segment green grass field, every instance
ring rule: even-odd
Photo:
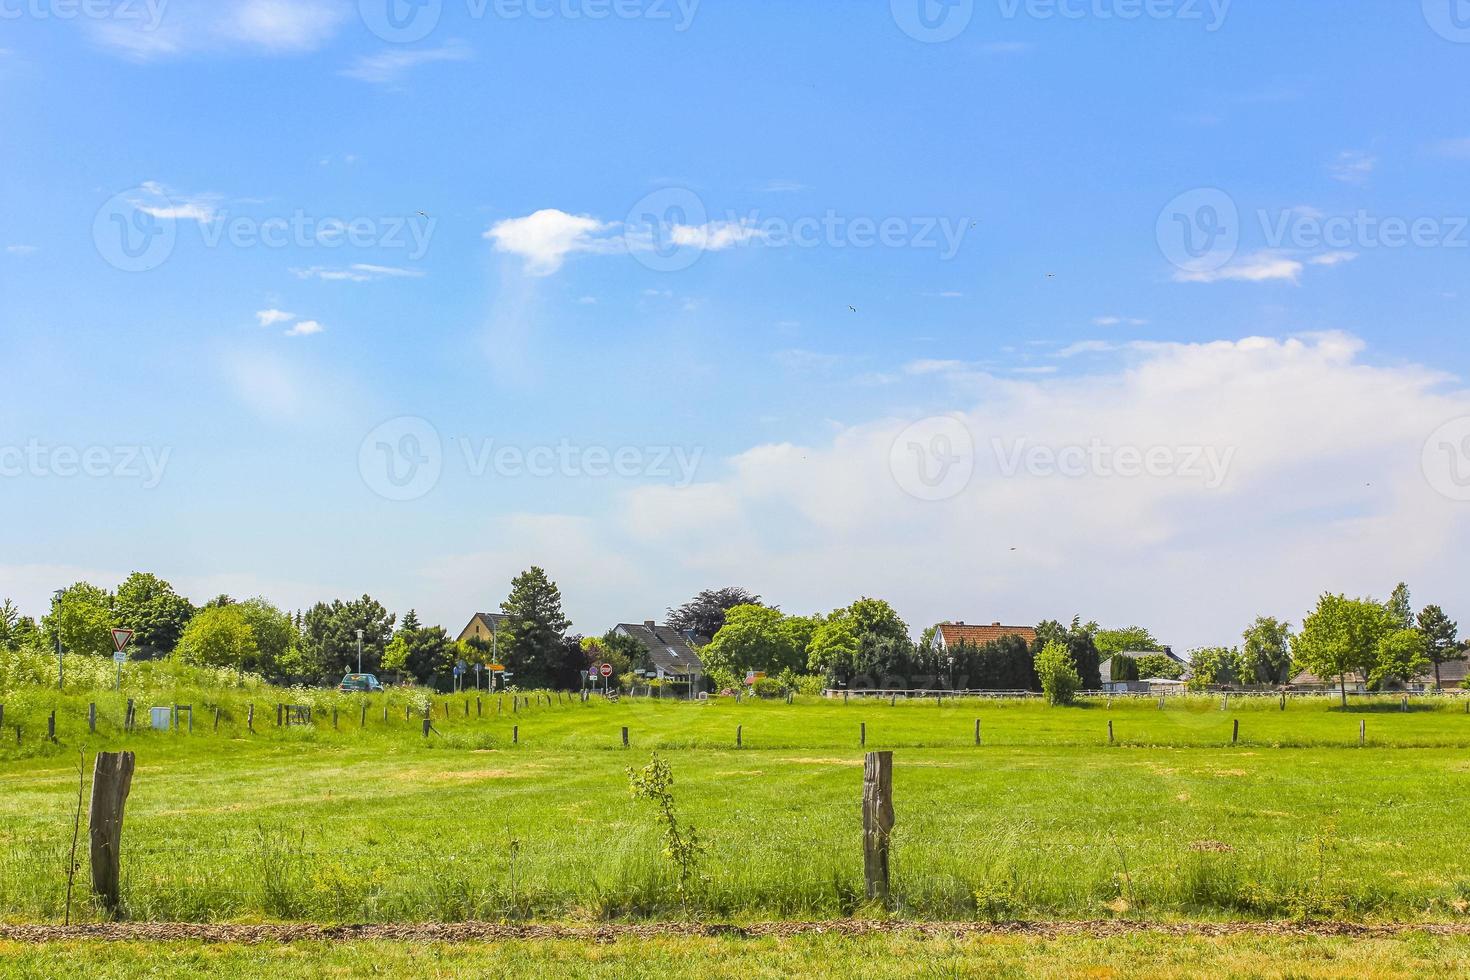
[[[373,697],[366,728],[355,698],[317,691],[312,727],[275,728],[275,692],[261,689],[222,696],[220,729],[197,691],[194,733],[120,732],[121,702],[98,695],[98,733],[86,733],[86,697],[56,701],[58,741],[39,738],[54,700],[41,691],[8,706],[0,746],[0,921],[60,922],[82,752],[123,747],[139,755],[123,847],[125,912],[132,919],[205,922],[260,921],[660,920],[690,915],[748,921],[882,915],[862,901],[859,725],[867,725],[867,748],[895,750],[895,912],[915,920],[1122,919],[1146,921],[1309,918],[1456,923],[1469,911],[1470,719],[1461,700],[1355,703],[1346,713],[1327,699],[1235,700],[1124,701],[1053,709],[1034,701],[707,703],[633,700],[522,706],[488,697],[465,718],[463,697],[433,700],[435,734],[425,740],[408,694]],[[686,914],[649,805],[630,798],[625,769],[645,764],[654,749],[673,764],[680,808],[710,846]],[[257,706],[255,734],[245,731],[245,703]],[[81,901],[72,919],[95,918]]]

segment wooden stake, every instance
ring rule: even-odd
[[[213,729],[217,732],[219,724],[221,711],[220,707],[217,705],[214,710],[214,720]]]
[[[1366,738],[1366,720],[1362,719],[1360,722],[1360,741],[1359,739],[1360,748],[1365,746]]]
[[[89,703],[88,717],[89,731],[95,735],[96,730],[96,721],[97,711],[95,702]]]
[[[366,717],[368,705],[365,700],[361,705],[360,718],[360,728],[364,728],[366,723]]]
[[[1238,743],[1240,723],[1239,719],[1235,719],[1233,725],[1232,744]]]
[[[865,722],[860,723],[860,747],[865,747],[866,741],[866,725]]]
[[[425,717],[422,722],[422,731],[423,737],[427,739],[429,737],[431,729],[431,718]]]
[[[1108,741],[1111,745],[1114,741],[1114,731],[1113,722],[1110,718],[1108,722]]]
[[[120,847],[125,805],[130,789],[136,759],[132,752],[104,753],[96,756],[89,817],[90,851],[93,892],[98,896],[105,911],[110,915],[115,915],[120,905]]]
[[[736,743],[737,748],[742,747],[743,741],[743,726],[737,726]]]
[[[53,708],[48,718],[48,739],[51,741],[56,741],[55,730],[55,717],[56,713]]]
[[[980,719],[976,719],[974,725],[974,742],[976,746],[981,745],[981,723]]]
[[[862,802],[864,838],[864,869],[867,898],[887,904],[890,893],[890,873],[889,848],[894,819],[892,787],[892,752],[875,752],[866,754]]]
[[[247,728],[249,732],[253,733],[253,729],[254,707],[253,703],[248,704],[247,721]]]
[[[518,743],[519,727],[517,726],[513,726],[513,745]]]
[[[624,748],[629,748],[629,729],[623,726],[621,730],[622,744]]]

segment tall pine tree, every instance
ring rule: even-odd
[[[511,593],[501,605],[501,611],[507,618],[499,642],[503,661],[512,674],[514,683],[523,689],[554,686],[563,653],[563,637],[571,623],[563,614],[560,590],[541,568],[535,566],[513,579]]]

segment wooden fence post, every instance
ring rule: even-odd
[[[55,720],[56,712],[54,708],[50,713],[48,719],[48,739],[53,742],[56,741],[55,728]]]
[[[737,725],[736,742],[737,749],[738,748],[742,747],[743,741],[743,726]]]
[[[860,747],[865,747],[866,741],[866,725],[865,722],[860,723]]]
[[[980,719],[976,719],[974,725],[974,741],[976,746],[981,745],[981,723]]]
[[[483,717],[483,706],[481,697],[477,695],[475,699],[476,713],[477,718],[479,717]]]
[[[512,731],[513,739],[512,744],[514,745],[518,744],[519,736],[519,729],[518,725],[513,727],[513,733]]]
[[[253,703],[249,703],[247,711],[247,728],[249,732],[253,734],[253,729],[254,707]]]
[[[277,718],[276,722],[278,728],[282,726],[284,712],[283,704],[278,703],[277,708]]]
[[[1233,725],[1232,744],[1238,743],[1239,732],[1240,724],[1239,719],[1234,719]]]
[[[622,741],[623,748],[629,748],[629,729],[626,727],[622,727],[621,731]]]
[[[89,703],[88,717],[89,731],[95,735],[96,730],[96,721],[97,711],[95,702]]]
[[[425,717],[422,722],[422,729],[423,737],[427,739],[429,737],[431,729],[431,718]]]
[[[133,730],[135,722],[135,707],[134,700],[130,698],[127,702],[125,721],[125,730],[129,732]]]
[[[0,728],[3,728],[4,712],[4,704],[0,704]],[[1467,702],[1467,706],[1470,706],[1470,702]]]
[[[1409,698],[1405,695],[1402,699],[1402,705],[1401,709],[1404,713],[1409,711]]]
[[[214,710],[214,720],[213,729],[217,732],[219,724],[221,711],[220,707],[217,704]]]
[[[360,728],[365,727],[367,710],[368,705],[365,700],[361,705],[360,722]]]
[[[894,819],[892,791],[892,752],[867,753],[865,760],[863,792],[864,868],[867,897],[887,904],[890,892],[890,877],[889,848]]]
[[[1108,741],[1110,745],[1114,742],[1114,731],[1113,722],[1110,718],[1108,722]]]
[[[133,752],[112,753],[102,752],[96,756],[89,817],[90,857],[93,890],[110,916],[116,914],[120,901],[120,845],[125,806],[135,766],[135,757]]]
[[[1360,736],[1359,743],[1360,747],[1364,747],[1366,740],[1366,720],[1362,719],[1360,722]]]

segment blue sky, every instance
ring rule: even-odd
[[[134,568],[158,571],[195,595],[263,593],[287,607],[366,592],[456,628],[534,561],[560,581],[578,630],[652,617],[701,588],[740,583],[793,611],[826,610],[865,593],[890,598],[915,629],[941,618],[1030,622],[1048,616],[1145,623],[1179,647],[1231,641],[1258,612],[1299,620],[1321,590],[1385,595],[1396,581],[1466,617],[1454,558],[1465,546],[1470,402],[1464,387],[1470,121],[1463,101],[1470,37],[1447,1],[1389,5],[1007,0],[925,4],[944,41],[916,26],[920,1],[813,3],[550,0],[533,5],[395,0],[408,41],[384,29],[387,0],[229,0],[102,4],[82,16],[64,0],[0,0],[0,504],[6,517],[0,589],[37,613],[51,589],[82,576],[110,585]],[[1117,472],[1118,450],[1157,453],[1150,472]],[[134,259],[121,250],[118,223],[154,232]],[[67,463],[94,449],[91,476]]]

